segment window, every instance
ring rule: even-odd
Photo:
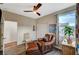
[[[58,23],[58,27],[59,27],[58,31],[59,33],[58,34],[59,38],[58,42],[60,45],[63,40],[64,38],[64,30],[63,30],[66,25],[71,26],[74,31],[73,34],[72,38],[74,39],[72,39],[74,42],[75,38],[75,27],[76,23],[75,25],[76,19],[76,11],[68,11],[70,12],[61,13],[63,14],[58,14],[58,21],[59,19]]]

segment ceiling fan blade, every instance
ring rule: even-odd
[[[34,12],[32,11],[23,11],[26,12]]]
[[[37,9],[41,7],[43,5],[40,3],[38,3],[36,7],[37,7]]]
[[[36,13],[39,17],[41,14],[37,12]]]
[[[33,10],[37,10],[43,5],[40,3],[38,3],[37,6],[34,6]]]

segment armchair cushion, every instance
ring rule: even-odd
[[[37,49],[37,45],[33,42],[29,42],[31,43],[28,43],[28,47],[27,50],[30,50]]]

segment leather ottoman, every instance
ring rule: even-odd
[[[40,52],[37,45],[37,41],[33,41],[28,43],[27,42],[28,47],[26,51],[26,54],[29,55],[39,55],[40,53]]]

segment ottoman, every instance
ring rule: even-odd
[[[33,41],[28,43],[27,42],[28,47],[26,51],[26,54],[29,55],[39,55],[40,53],[40,51],[37,45],[37,41]]]

